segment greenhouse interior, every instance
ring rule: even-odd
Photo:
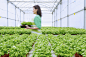
[[[86,0],[0,0],[0,57],[86,57]]]

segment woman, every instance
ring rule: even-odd
[[[36,14],[35,19],[34,17],[34,22],[36,26],[37,27],[31,28],[33,27],[26,26],[26,29],[37,29],[35,30],[41,29],[41,18],[42,16],[40,6],[36,5],[34,6],[33,7],[33,13]]]

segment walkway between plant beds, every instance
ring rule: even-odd
[[[33,56],[33,52],[35,49],[35,47],[36,41],[35,44],[34,44],[32,49],[27,56],[28,57],[32,57]]]
[[[33,56],[33,52],[35,49],[35,47],[36,41],[35,44],[34,44],[32,49],[27,56],[28,57],[32,57]],[[52,49],[51,54],[52,52],[52,57],[57,57]],[[32,33],[35,33],[40,35],[41,34],[43,33],[40,33],[32,31]],[[49,45],[51,46],[50,42]],[[46,34],[46,36],[47,36],[47,35]]]
[[[33,55],[33,51],[35,50],[35,46],[36,42],[35,42],[32,49],[27,56],[28,57],[32,57]],[[40,35],[41,34],[43,33],[38,33],[33,31],[30,33],[35,33]]]
[[[51,50],[52,57],[57,57],[54,52],[55,51]],[[49,41],[49,47],[50,45],[52,50],[52,47]]]

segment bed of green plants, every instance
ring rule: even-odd
[[[21,43],[11,47],[10,52],[9,54],[11,55],[8,57],[26,57],[26,54],[33,48],[33,44],[34,44],[37,38],[37,34],[32,34],[29,36]],[[15,52],[15,53],[14,54],[14,52]]]
[[[2,35],[7,34],[31,34],[31,31],[33,30],[27,29],[1,29],[0,32],[0,34],[4,34]]]
[[[43,27],[41,28],[42,34],[52,34],[56,35],[60,34],[64,34],[68,33],[73,35],[80,34],[86,34],[86,30],[84,29],[75,28],[71,27]]]
[[[0,48],[1,54],[0,55],[8,54],[10,48],[15,45],[18,44],[20,44],[23,40],[24,42],[24,38],[25,40],[28,36],[29,35],[25,35],[25,34],[21,36],[17,35],[12,35],[13,37],[14,38],[9,40],[9,38],[7,41],[3,41],[0,45],[1,49]],[[10,35],[9,35],[6,37],[4,38],[10,37]]]
[[[0,43],[2,43],[15,38],[20,36],[16,34],[12,35],[6,34],[3,36],[4,35],[0,35]]]
[[[52,34],[48,34],[48,38],[52,46],[52,48],[57,56],[71,57],[76,53],[76,52],[84,57],[86,57],[86,34],[82,35],[79,35],[73,36],[69,34],[64,35],[66,36],[62,35],[54,36]]]
[[[26,54],[34,47],[32,47],[35,42],[36,42],[35,47],[35,51],[33,52],[33,56],[31,57],[52,57],[51,54],[51,50],[53,50],[57,56],[70,57],[72,57],[76,52],[84,57],[86,57],[86,30],[84,29],[78,29],[70,27],[42,27],[41,32],[42,30],[43,35],[42,33],[42,35],[32,34],[31,33],[32,30],[28,29],[24,29],[16,28],[17,29],[13,28],[14,29],[10,28],[5,28],[0,30],[0,35],[1,33],[0,38],[0,56],[5,54],[9,54],[10,56],[8,57],[26,57]],[[60,34],[58,36],[54,36],[53,34],[58,35],[56,34]],[[70,34],[79,34],[74,36]],[[51,44],[51,46],[49,46],[49,41]],[[49,36],[44,35],[43,34],[49,34],[47,35]],[[51,47],[52,45],[52,49]],[[10,34],[12,35],[9,35]],[[28,35],[29,34],[31,35]],[[66,35],[63,35],[64,34]]]
[[[12,27],[0,26],[0,29],[22,29],[19,27]]]
[[[26,57],[26,54],[32,49],[32,46],[33,44],[36,41],[36,38],[37,38],[37,34],[31,34],[31,35],[24,34],[20,36],[20,35],[16,34],[15,35],[5,35],[5,36],[0,36],[3,37],[4,39],[2,39],[3,40],[2,43],[0,43],[0,56],[5,54],[9,54],[9,57]],[[9,38],[8,40],[5,41],[4,39]],[[7,36],[7,37],[6,37]],[[9,37],[10,37],[10,38]]]
[[[33,52],[33,56],[31,57],[52,57],[51,54],[51,46],[48,45],[49,43],[47,39],[47,36],[43,35],[39,35],[39,36],[36,42],[35,47],[35,51]]]
[[[35,25],[34,22],[22,22],[21,25]]]

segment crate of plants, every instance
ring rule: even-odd
[[[32,27],[33,23],[32,25],[32,22],[27,22],[27,25],[30,27]]]
[[[26,24],[27,25],[30,27],[33,27],[31,26],[35,24],[32,22],[22,22],[21,24],[21,28],[26,28]]]
[[[21,24],[21,28],[26,28],[25,24],[26,26],[27,24],[27,22],[22,22]]]

